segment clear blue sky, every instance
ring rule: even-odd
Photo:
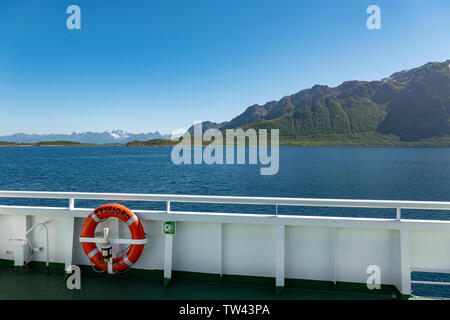
[[[377,80],[403,69],[419,66],[429,61],[442,61],[450,58],[450,0],[396,0],[311,1],[291,0],[178,0],[141,1],[63,0],[46,1],[2,0],[0,4],[0,135],[18,132],[35,133],[70,133],[74,131],[102,131],[117,128],[136,133],[154,131],[168,133],[177,128],[187,128],[196,120],[226,121],[239,114],[250,105],[275,100],[316,84],[335,86],[346,80]],[[366,9],[371,3],[381,6],[382,30],[368,30],[366,26]],[[66,29],[66,9],[71,3],[81,7],[82,30]]]

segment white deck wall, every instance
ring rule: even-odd
[[[242,215],[236,214],[172,213],[151,211],[135,211],[140,219],[148,236],[148,242],[140,259],[133,267],[138,269],[164,270],[165,251],[170,250],[162,233],[162,220],[177,221],[172,251],[172,270],[220,274],[277,277],[277,284],[283,283],[284,279],[302,279],[367,283],[367,267],[374,264],[381,268],[381,283],[395,285],[403,294],[410,294],[410,272],[414,270],[437,271],[450,271],[450,221],[440,221],[317,217],[292,216],[288,217]],[[20,207],[0,206],[0,259],[13,259],[14,239],[23,238],[25,230],[36,223],[48,222],[49,238],[49,257],[51,262],[64,263],[72,257],[72,264],[83,265],[90,264],[82,249],[79,237],[84,220],[90,210],[84,209]],[[129,232],[125,224],[110,218],[106,224],[122,238],[129,238]],[[38,228],[29,237],[34,247],[45,247],[45,232]],[[34,255],[35,261],[45,261],[45,250]],[[73,252],[71,257],[67,245],[73,236]],[[74,216],[75,221],[73,231],[70,222]],[[285,247],[281,253],[276,249]]]

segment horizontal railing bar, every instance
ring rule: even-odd
[[[450,210],[450,202],[424,201],[383,200],[331,199],[290,198],[268,197],[252,197],[230,196],[181,195],[149,194],[104,193],[84,193],[62,192],[19,191],[0,191],[0,198],[27,198],[50,199],[62,199],[95,200],[137,201],[168,202],[166,201],[177,202],[214,203],[227,204],[271,205],[292,206],[331,207],[366,208],[395,208],[425,210]]]
[[[412,284],[418,284],[435,285],[439,285],[450,286],[450,282],[445,282],[429,281],[411,281]]]
[[[407,219],[400,220],[394,219],[370,218],[342,217],[317,216],[281,215],[249,214],[223,213],[205,212],[180,212],[176,211],[169,214],[165,211],[137,210],[133,210],[141,220],[148,221],[156,220],[163,221],[198,222],[221,223],[252,224],[279,225],[291,226],[353,228],[395,230],[417,230],[450,231],[450,221],[440,220],[429,220]],[[46,207],[32,207],[0,206],[0,215],[33,215],[38,216],[67,217],[86,218],[93,209],[81,208],[76,208],[70,211],[68,208]]]

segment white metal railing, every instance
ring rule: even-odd
[[[409,293],[411,285],[410,272],[412,271],[409,260],[409,230],[450,231],[450,220],[401,219],[401,209],[426,210],[450,210],[450,202],[422,201],[376,200],[326,199],[259,197],[213,196],[187,195],[145,194],[105,193],[52,192],[32,191],[0,191],[0,198],[64,199],[68,201],[68,207],[42,207],[1,205],[0,199],[0,215],[23,215],[64,216],[68,218],[68,232],[74,232],[74,218],[85,218],[92,209],[75,207],[75,200],[132,201],[166,202],[166,210],[134,210],[141,220],[149,220],[223,223],[262,224],[277,225],[277,235],[276,277],[277,285],[284,285],[284,226],[313,226],[333,228],[362,228],[400,230],[401,275],[401,283],[400,288],[402,293]],[[396,209],[396,218],[368,218],[298,215],[278,215],[278,206],[319,207],[374,208]],[[275,207],[274,214],[258,214],[172,211],[170,206],[172,202],[189,203],[204,203],[254,205],[271,205]],[[172,238],[169,234],[165,236],[164,277],[170,278],[172,260]],[[72,259],[73,235],[67,244],[66,266],[71,265]]]
[[[131,201],[166,202],[166,210],[133,210],[144,220],[185,221],[232,223],[293,225],[366,228],[399,230],[401,229],[411,229],[443,231],[450,231],[450,220],[401,219],[401,209],[430,210],[450,210],[450,202],[379,200],[322,199],[293,198],[220,196],[184,195],[150,194],[100,193],[56,192],[30,191],[0,191],[0,198],[68,199],[68,207],[41,207],[2,205],[0,199],[0,214],[24,214],[26,208],[27,215],[43,215],[81,217],[86,217],[87,213],[93,209],[86,208],[75,208],[75,200]],[[396,209],[396,218],[368,218],[301,215],[278,215],[278,206],[319,207],[374,208]],[[172,211],[171,206],[172,202],[187,203],[205,203],[251,205],[273,205],[275,209],[273,214],[233,213],[197,212]]]
[[[183,202],[233,204],[263,205],[286,206],[328,207],[367,208],[388,208],[397,210],[397,219],[401,218],[400,213],[400,209],[428,210],[450,210],[450,202],[424,201],[375,200],[335,199],[288,198],[272,197],[251,197],[229,196],[180,195],[154,194],[101,193],[61,192],[25,191],[0,191],[0,198],[26,198],[49,199],[68,199],[70,208],[74,208],[74,200],[105,200],[128,201],[137,201],[166,202],[168,210],[170,212],[170,202]]]

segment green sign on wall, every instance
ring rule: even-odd
[[[163,221],[162,228],[163,234],[165,234],[174,235],[175,233],[176,226],[175,222],[171,221]]]

